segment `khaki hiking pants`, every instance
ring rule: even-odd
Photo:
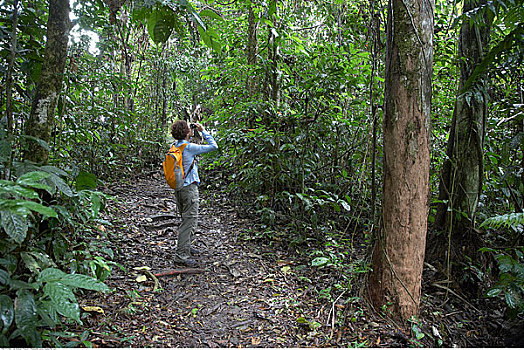
[[[177,260],[184,260],[190,258],[190,247],[193,233],[196,231],[198,218],[199,200],[199,192],[197,183],[192,184],[184,187],[180,190],[175,192],[175,196],[177,207],[182,219],[181,225],[179,226],[178,233],[178,241],[174,259]]]

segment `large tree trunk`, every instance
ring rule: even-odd
[[[434,4],[432,0],[422,2],[414,0],[391,0],[388,9],[385,109],[384,124],[384,189],[382,226],[378,234],[373,256],[372,271],[369,277],[369,297],[376,308],[387,307],[399,320],[406,320],[419,313],[422,274],[427,228],[429,185],[429,166],[430,162],[429,139],[433,50]]]
[[[51,140],[51,133],[55,120],[55,114],[58,98],[62,88],[63,78],[67,56],[68,40],[68,36],[71,26],[69,15],[70,9],[69,4],[69,0],[49,0],[49,15],[47,27],[47,39],[45,51],[44,61],[39,82],[36,89],[29,118],[26,124],[26,135],[43,140],[47,143]],[[40,163],[47,163],[49,156],[49,149],[35,141],[30,139],[24,157],[24,159]]]
[[[488,105],[488,99],[485,80],[481,77],[469,92],[462,93],[465,84],[482,58],[490,37],[489,18],[485,11],[483,25],[470,24],[469,19],[465,19],[461,27],[458,50],[460,71],[459,94],[456,99],[447,150],[448,159],[444,162],[439,189],[439,198],[441,202],[438,208],[436,218],[436,227],[448,234],[439,236],[433,244],[437,259],[445,257],[449,246],[451,255],[448,259],[462,261],[465,255],[472,257],[476,255],[480,244],[480,238],[473,228],[475,215],[482,187],[483,159],[483,147]],[[480,6],[485,6],[488,0],[467,0],[464,4],[463,12],[465,13]]]

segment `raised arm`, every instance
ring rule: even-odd
[[[207,132],[201,124],[197,124],[197,130],[201,132],[204,139],[207,143],[207,145],[205,145],[191,144],[191,152],[195,155],[206,153],[217,150],[218,146],[212,135]]]

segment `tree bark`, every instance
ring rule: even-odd
[[[257,22],[255,20],[255,15],[253,9],[253,5],[249,5],[248,22],[248,31],[247,54],[247,63],[251,70],[256,64],[256,60],[258,48],[257,38],[258,26]],[[249,74],[247,78],[246,86],[249,96],[251,97],[255,96],[256,92],[256,78],[253,74]]]
[[[18,15],[18,0],[14,0],[12,20],[11,45],[8,66],[6,80],[6,108],[7,126],[8,138],[12,134],[13,130],[13,106],[12,101],[13,77],[14,63],[16,55],[17,47],[17,37]]]
[[[276,36],[277,34],[276,29],[278,26],[276,16],[273,16],[273,26],[268,26],[268,32],[267,47],[268,53],[267,58],[268,66],[267,66],[264,84],[264,91],[266,95],[265,97],[267,101],[273,101],[278,110],[280,95],[280,89],[278,75],[279,44]]]
[[[412,316],[418,316],[421,290],[421,282],[426,240],[429,190],[429,166],[430,162],[429,137],[431,102],[431,85],[433,54],[434,2],[431,0],[422,2],[414,0],[390,0],[388,10],[385,107],[384,124],[384,188],[382,226],[379,230],[373,253],[372,269],[368,283],[369,296],[374,306],[380,310],[384,305],[398,320],[407,320]]]
[[[71,28],[71,23],[69,17],[70,8],[68,0],[49,0],[49,15],[47,27],[47,39],[45,51],[44,61],[39,82],[36,89],[29,118],[26,124],[25,134],[31,137],[39,139],[49,144],[51,137],[51,133],[55,120],[55,113],[60,92],[61,92],[65,67],[67,58],[68,40],[68,35]],[[32,139],[28,139],[28,144],[24,156],[25,159],[39,163],[47,163],[49,156],[49,149]]]
[[[378,62],[377,53],[378,55],[378,43],[380,39],[380,18],[379,14],[375,9],[375,0],[370,0],[370,13],[369,36],[372,40],[372,45],[370,45],[371,63],[370,88],[369,95],[371,108],[372,128],[372,150],[371,173],[371,215],[374,228],[376,224],[376,195],[377,191],[376,184],[376,158],[377,148],[378,116],[378,110],[374,91],[375,83],[375,75],[377,70]]]
[[[437,228],[442,231],[446,231],[449,235],[440,235],[434,245],[437,250],[436,256],[440,258],[447,254],[448,246],[460,249],[455,253],[450,249],[452,257],[447,258],[462,260],[464,255],[472,257],[477,254],[481,239],[473,228],[476,211],[482,188],[483,156],[484,137],[488,110],[488,97],[485,80],[481,77],[469,91],[462,93],[464,85],[473,72],[476,66],[482,59],[484,51],[488,44],[490,35],[489,18],[486,10],[483,15],[483,25],[471,24],[466,18],[461,26],[458,49],[460,73],[459,92],[456,100],[447,148],[447,159],[443,165],[439,187],[439,197],[440,203],[437,212],[435,223]],[[478,7],[486,5],[487,0],[467,0],[464,4],[463,13],[467,12]]]
[[[6,79],[6,117],[7,123],[6,138],[8,143],[12,142],[12,138],[14,131],[13,102],[12,94],[13,90],[13,78],[14,64],[17,51],[17,40],[18,18],[18,0],[14,0],[13,7],[12,24],[11,43]],[[8,163],[2,175],[4,179],[9,180],[11,175],[11,167],[13,159],[13,152],[11,147],[10,152],[6,154]]]

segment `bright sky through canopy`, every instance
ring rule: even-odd
[[[89,40],[89,52],[93,55],[98,55],[100,52],[96,46],[99,41],[99,35],[94,32],[89,30],[81,29],[77,23],[72,29],[70,33],[70,37],[71,41],[76,43],[81,41],[81,36],[87,36]],[[71,9],[70,16],[70,20],[74,20],[78,18],[74,13],[73,9],[74,3],[73,5],[74,0],[70,0],[70,5]]]

